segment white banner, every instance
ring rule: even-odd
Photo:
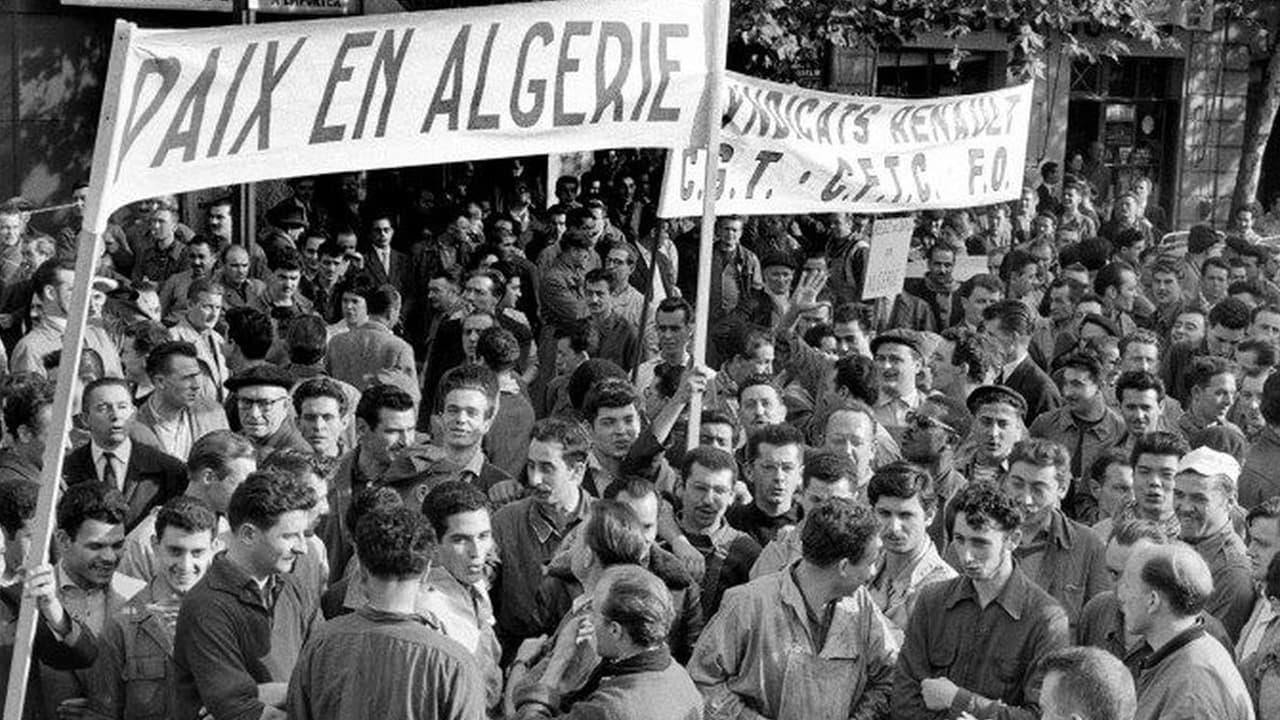
[[[97,7],[130,8],[153,10],[173,10],[219,12],[230,13],[235,10],[233,0],[62,0],[62,5]]]
[[[118,22],[110,70],[102,114],[110,150],[95,153],[95,180],[102,180],[102,210],[90,225],[100,231],[108,212],[136,199],[200,188],[297,175],[628,146],[685,147],[705,135],[705,90],[711,32],[727,33],[727,27],[714,28],[715,0],[596,0],[560,0],[453,10],[185,30],[143,30]]]
[[[359,0],[248,0],[247,5],[249,9],[265,13],[314,16],[341,16],[358,14],[360,5]]]
[[[907,269],[911,238],[915,227],[914,219],[910,217],[878,218],[873,223],[863,287],[862,299],[867,300],[882,297],[894,297],[903,291]]]
[[[884,213],[976,206],[1017,199],[1021,191],[1030,113],[1031,83],[981,94],[914,100],[836,95],[726,73],[719,173],[716,201],[717,214],[755,215],[824,212]],[[705,150],[687,149],[669,156],[659,211],[662,218],[700,215]]]

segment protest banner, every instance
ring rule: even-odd
[[[174,10],[231,13],[235,9],[234,0],[62,0],[62,4],[76,6],[147,9],[148,10]]]
[[[300,175],[626,146],[686,147],[705,137],[705,92],[711,33],[713,1],[670,2],[611,0],[590,3],[556,0],[536,3],[225,28],[147,31],[126,23],[117,31],[127,49],[108,73],[121,87],[118,95],[105,98],[103,113],[113,118],[105,168],[104,207],[112,210],[136,199],[213,186]]]
[[[754,215],[824,212],[888,213],[976,206],[1018,199],[1025,161],[1031,97],[1031,83],[986,93],[927,99],[903,99],[847,96],[813,91],[726,72],[716,203],[720,214]],[[706,154],[701,149],[687,149],[669,155],[659,209],[662,218],[697,215],[705,185],[702,180]]]
[[[360,0],[247,0],[247,9],[269,14],[280,14],[314,16],[338,16],[358,14],[360,6]]]
[[[912,217],[895,217],[875,219],[872,231],[863,286],[862,300],[884,297],[894,297],[902,292],[906,275],[911,239],[915,224]]]

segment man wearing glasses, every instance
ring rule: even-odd
[[[799,430],[790,425],[776,424],[760,428],[750,435],[746,445],[747,473],[753,484],[753,502],[748,505],[736,505],[727,512],[726,518],[731,526],[750,535],[763,547],[776,538],[782,528],[799,523],[803,512],[795,500],[795,494],[800,485],[804,469],[803,437]]]
[[[235,405],[241,433],[254,444],[258,462],[262,463],[275,453],[284,450],[295,450],[304,454],[312,452],[310,447],[298,430],[289,414],[289,391],[293,383],[291,376],[280,368],[270,365],[256,365],[241,371],[225,382],[228,391],[235,394]]]

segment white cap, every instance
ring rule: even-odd
[[[1177,467],[1177,473],[1194,472],[1201,475],[1210,476],[1225,475],[1234,482],[1238,480],[1241,469],[1239,462],[1229,454],[1202,446],[1194,449],[1182,456]]]

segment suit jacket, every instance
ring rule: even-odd
[[[402,295],[402,301],[410,282],[411,266],[409,257],[406,253],[393,249],[389,249],[390,257],[390,273],[386,270],[378,258],[375,249],[367,246],[363,251],[365,258],[364,268],[361,272],[366,276],[377,286],[389,284],[396,288]]]
[[[124,496],[130,508],[126,516],[126,532],[131,530],[155,508],[185,491],[188,478],[185,464],[175,458],[145,444],[133,442],[124,480]],[[86,444],[69,454],[64,463],[64,479],[68,486],[80,483],[101,481],[91,455],[91,444]]]
[[[1059,390],[1050,377],[1028,356],[1005,378],[1003,384],[1021,394],[1027,403],[1027,415],[1025,420],[1030,421],[1049,411],[1056,409],[1062,405],[1062,399]]]

